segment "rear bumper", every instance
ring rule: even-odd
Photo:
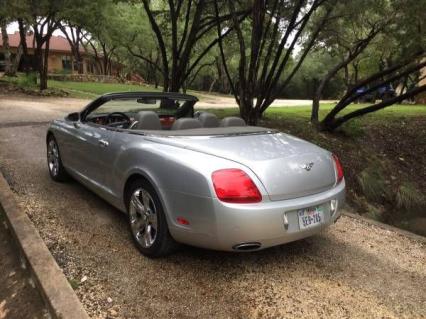
[[[203,216],[202,221],[188,227],[170,227],[171,234],[177,241],[191,245],[217,250],[234,251],[237,245],[248,243],[260,243],[258,250],[286,243],[308,237],[316,234],[335,222],[340,215],[340,211],[345,199],[345,184],[343,180],[339,185],[325,192],[317,194],[289,200],[263,202],[256,204],[230,204],[221,202],[213,198],[213,205],[208,205],[207,210],[203,209]],[[321,224],[305,230],[300,230],[297,209],[321,205],[324,213],[323,220]],[[330,200],[337,200],[338,204],[337,210],[332,214],[330,207]]]

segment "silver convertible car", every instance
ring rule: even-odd
[[[335,155],[301,139],[268,128],[248,126],[239,117],[226,117],[220,120],[213,114],[206,112],[193,112],[197,97],[175,93],[153,93],[128,92],[103,95],[86,106],[81,112],[69,114],[65,119],[52,121],[46,136],[48,168],[53,181],[65,181],[69,175],[128,215],[129,228],[136,245],[143,254],[152,257],[162,256],[171,252],[180,243],[212,249],[228,251],[252,251],[286,243],[314,235],[336,221],[345,196],[345,183],[341,164]]]

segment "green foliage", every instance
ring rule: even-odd
[[[23,77],[19,77],[17,83],[19,86],[24,87],[35,87],[37,83],[37,75],[35,72],[31,72],[27,74],[26,73]]]
[[[323,50],[315,50],[308,55],[300,69],[291,82],[283,91],[281,96],[284,98],[299,98],[304,99],[313,97],[317,86],[320,81],[333,66],[335,62],[335,58]],[[345,87],[344,79],[342,74],[339,74],[335,79],[327,84],[323,91],[322,99],[337,99],[341,94]]]
[[[396,203],[398,208],[403,209],[407,211],[418,211],[426,208],[426,198],[425,194],[420,191],[416,185],[410,182],[405,182],[400,185],[396,194]]]
[[[58,69],[60,70],[55,70],[54,69],[53,74],[63,75],[67,75],[72,74],[72,70],[68,69]]]
[[[88,93],[93,96],[91,97],[101,95],[106,93],[117,92],[143,91],[157,91],[152,86],[136,85],[131,84],[111,83],[84,82],[59,81],[51,80],[49,82],[49,86],[53,88],[69,90],[72,92],[79,92]]]
[[[358,177],[358,182],[360,186],[365,197],[369,200],[375,202],[382,203],[385,199],[389,197],[390,192],[389,188],[384,179],[384,173],[382,168],[379,162],[373,161],[367,168],[362,171]]]

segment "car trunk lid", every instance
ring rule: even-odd
[[[314,194],[332,188],[336,180],[333,161],[330,153],[310,143],[283,133],[265,133],[263,134],[248,134],[228,136],[213,136],[182,137],[167,139],[170,144],[228,159],[244,165],[252,170],[263,184],[271,200],[281,200],[295,198]]]

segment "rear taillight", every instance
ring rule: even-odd
[[[258,189],[250,177],[243,171],[239,169],[222,169],[212,173],[212,179],[215,191],[217,196],[221,201],[231,203],[256,203],[261,201],[262,197]]]
[[[333,159],[335,168],[336,174],[337,183],[340,183],[343,179],[344,178],[343,169],[341,164],[338,158],[335,154],[332,154]]]

